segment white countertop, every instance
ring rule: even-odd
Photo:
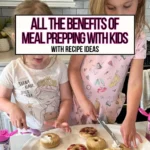
[[[11,150],[21,150],[23,146],[26,142],[32,138],[32,136],[28,135],[14,135],[16,136],[12,136],[10,139],[10,142]],[[137,125],[136,126],[137,132],[144,136],[145,136],[146,126],[147,126],[147,122],[139,122],[135,124]],[[117,125],[118,127],[121,125]],[[116,126],[116,124],[113,125]],[[111,126],[113,126],[112,124]]]
[[[15,59],[19,57],[21,55],[15,55],[15,50],[11,50],[7,52],[0,52],[0,67],[5,67],[10,61]],[[68,63],[70,59],[70,55],[58,55],[58,57],[62,59],[65,63]]]

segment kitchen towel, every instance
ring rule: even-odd
[[[141,99],[140,106],[142,108],[145,110],[149,108],[150,108],[150,69],[146,69],[148,70],[144,70],[143,73],[143,87]]]

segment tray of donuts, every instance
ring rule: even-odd
[[[122,143],[120,147],[117,147],[114,143],[114,142],[110,136],[105,130],[104,128],[100,127],[97,125],[81,125],[77,126],[73,126],[72,128],[72,132],[70,133],[64,133],[62,130],[58,129],[51,130],[46,132],[41,135],[41,137],[37,138],[34,137],[31,139],[24,145],[23,150],[45,150],[49,149],[54,150],[130,150],[129,148],[125,147],[124,143],[123,145]],[[145,143],[140,144],[139,142],[139,146],[138,150],[146,150],[150,149],[150,145],[148,141],[143,137],[143,142]],[[112,125],[111,129],[115,134],[120,141],[122,142],[122,138],[118,127],[114,128]]]

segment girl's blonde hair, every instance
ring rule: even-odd
[[[15,15],[52,15],[52,13],[50,9],[46,3],[45,5],[45,3],[38,0],[25,0],[25,1],[21,3],[15,8],[12,18],[12,23],[15,28]],[[23,61],[25,64],[25,57],[23,54]],[[57,56],[55,55],[53,55],[53,56],[56,61]]]
[[[50,9],[46,3],[45,5],[45,3],[38,0],[25,0],[25,1],[19,4],[15,9],[12,17],[12,22],[14,26],[15,24],[15,15],[52,15],[52,13]]]
[[[141,32],[142,32],[146,24],[147,26],[149,27],[147,23],[146,23],[145,14],[145,9],[146,1],[144,0],[140,0],[139,4],[138,5],[137,12],[135,16],[135,31],[136,37],[139,37]],[[98,15],[105,14],[105,0],[90,0],[90,7],[89,5],[90,13],[93,15]]]

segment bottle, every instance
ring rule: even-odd
[[[146,132],[146,135],[145,136],[148,141],[150,141],[150,112],[149,114],[144,110],[140,108],[139,109],[140,113],[147,117],[148,117],[148,122],[147,120],[148,124],[147,122]]]
[[[9,143],[9,138],[8,140],[1,142],[0,143],[0,150],[10,150]]]

